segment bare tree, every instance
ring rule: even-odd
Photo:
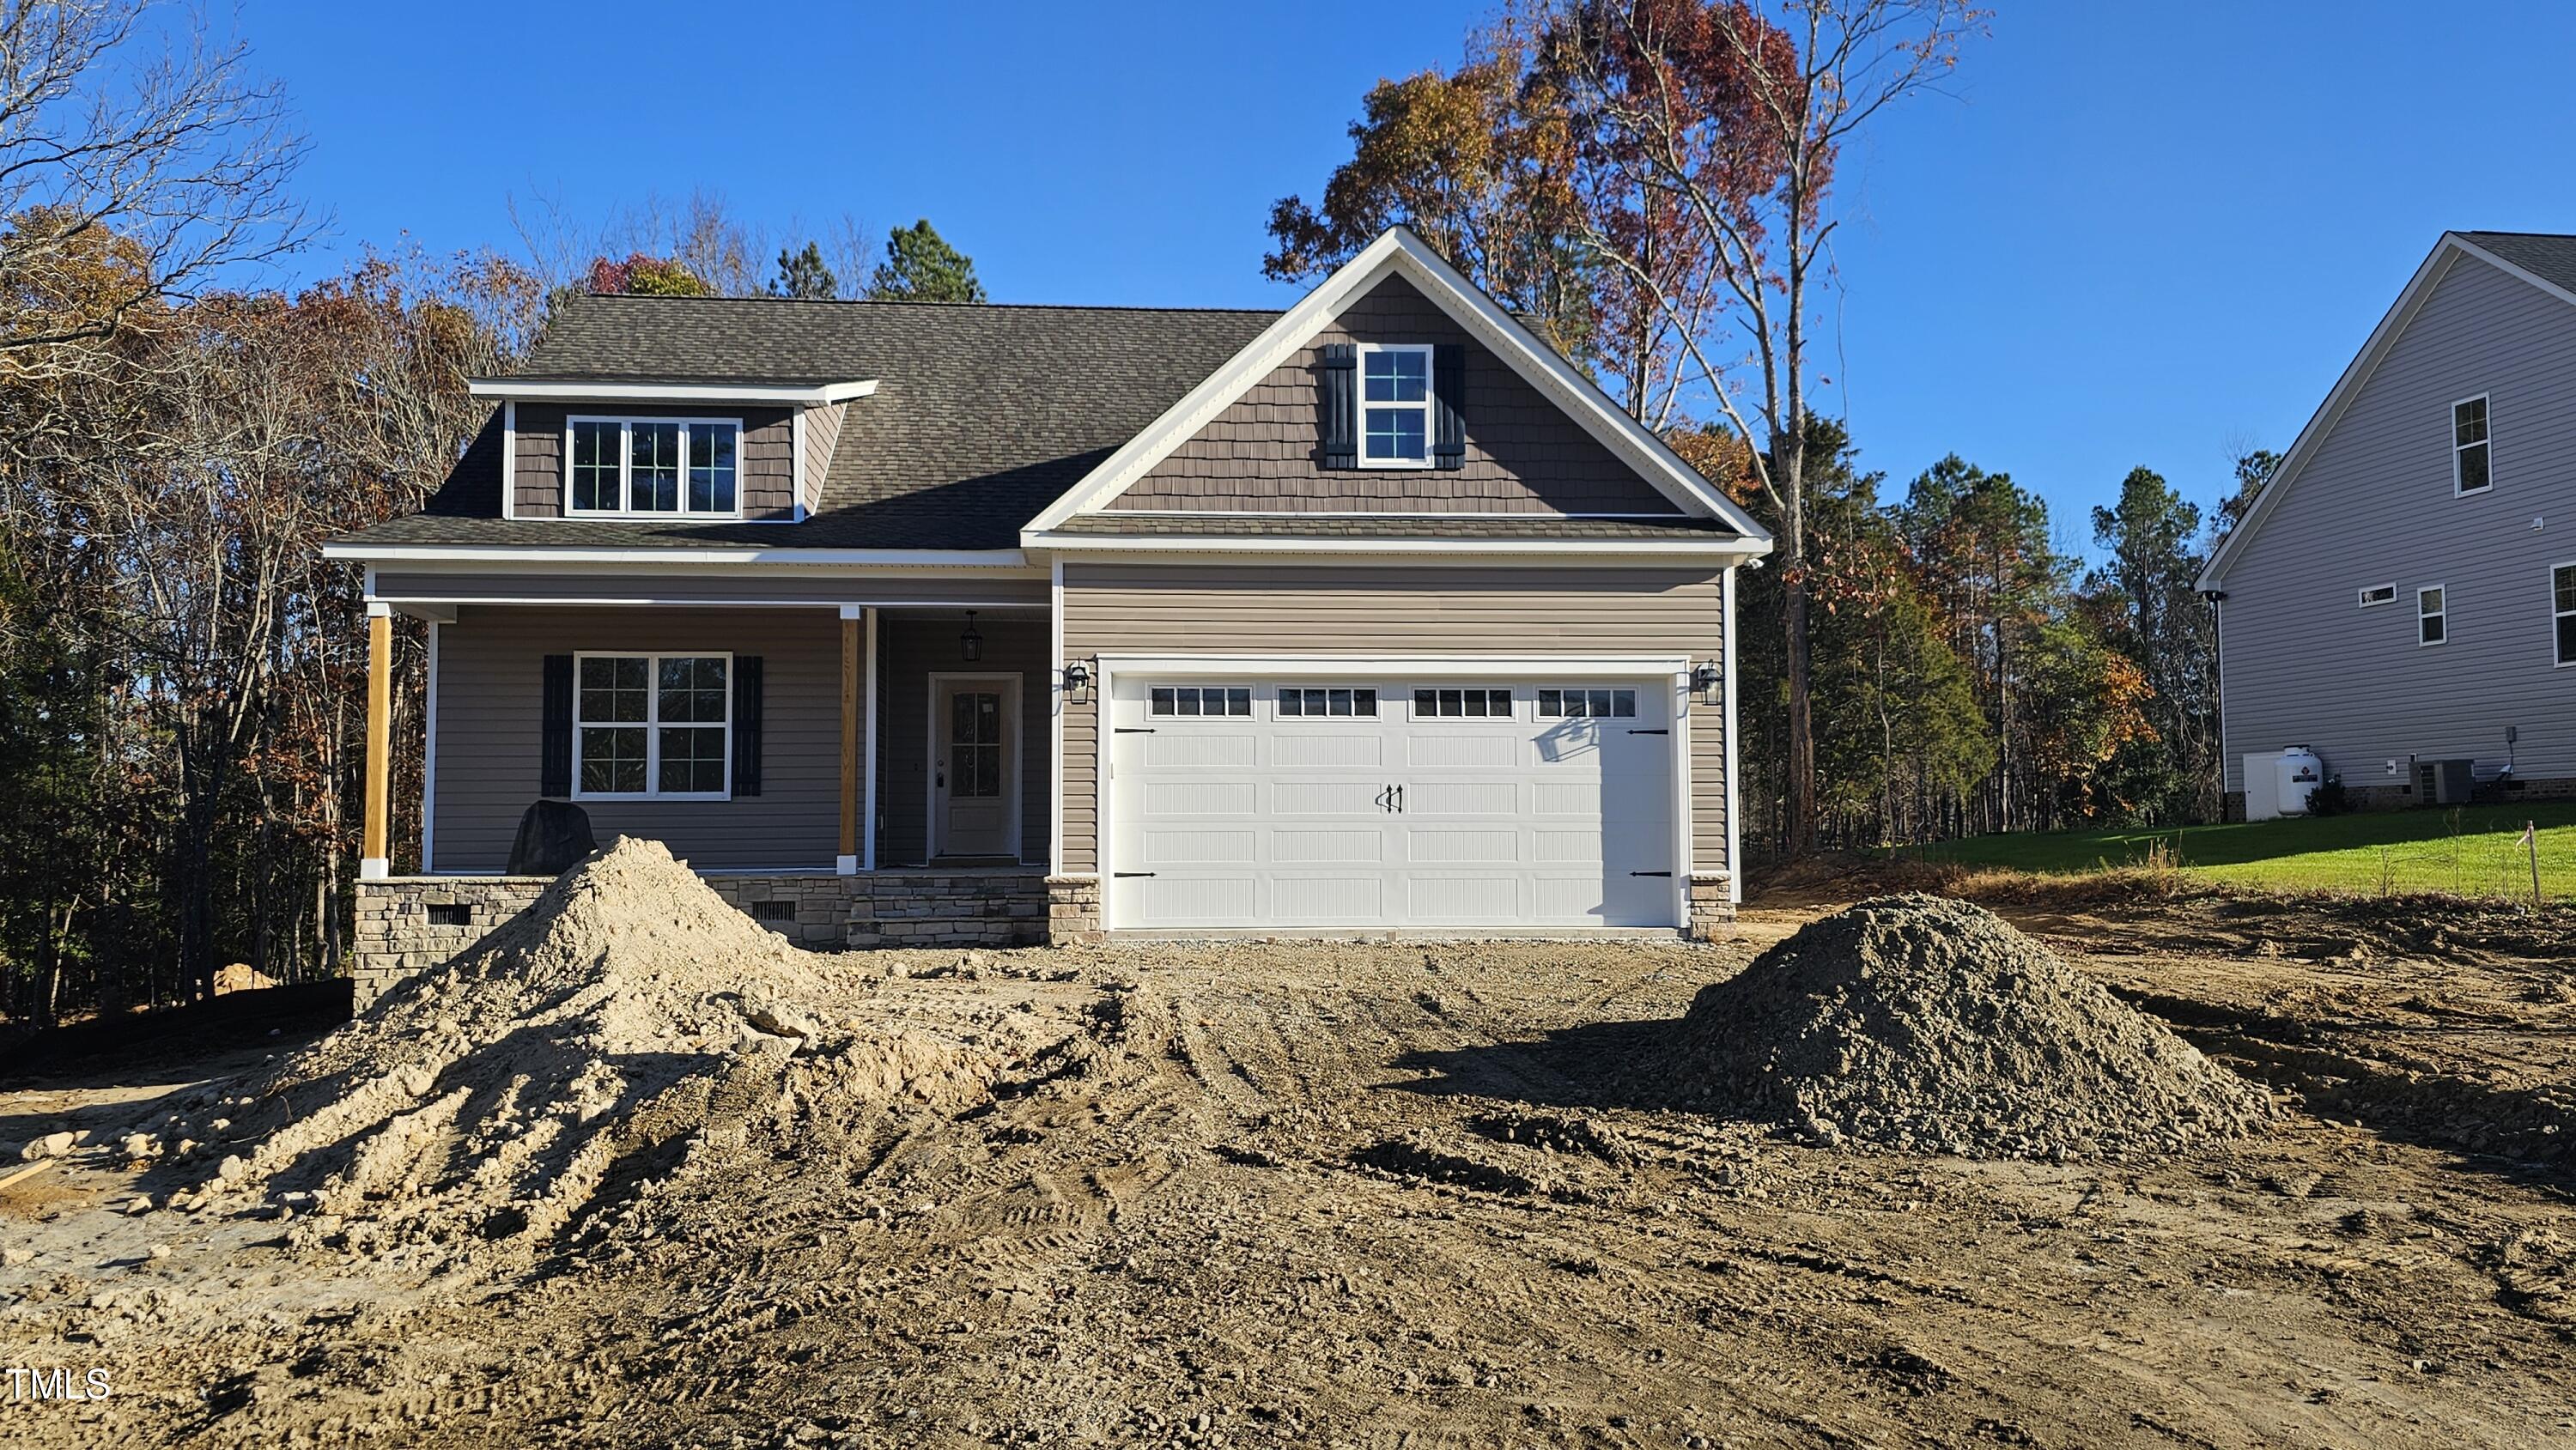
[[[0,0],[0,354],[31,352],[111,336],[136,309],[193,295],[245,264],[271,259],[307,241],[311,223],[284,189],[304,146],[285,126],[282,91],[249,75],[245,46],[212,41],[202,15],[141,0]],[[15,362],[20,369],[80,364],[89,354],[59,351]],[[117,266],[83,265],[113,251]]]
[[[1664,201],[1671,224],[1689,228],[1714,269],[1719,309],[1682,290],[1625,236],[1594,225],[1584,239],[1603,264],[1621,270],[1667,321],[1707,399],[1747,443],[1754,477],[1778,519],[1788,691],[1783,851],[1795,857],[1815,846],[1817,806],[1806,511],[1812,390],[1808,327],[1831,270],[1824,248],[1836,225],[1823,206],[1842,144],[1892,102],[1927,88],[1952,71],[1961,43],[1983,19],[1961,0],[1568,0],[1554,9],[1549,62],[1579,121],[1587,161],[1614,187]]]

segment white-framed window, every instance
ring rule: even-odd
[[[1513,692],[1507,688],[1438,688],[1418,688],[1414,693],[1414,715],[1418,718],[1453,717],[1476,718],[1511,718],[1514,713]]]
[[[1359,351],[1361,445],[1358,458],[1362,467],[1427,468],[1431,460],[1433,347],[1427,345],[1363,345]]]
[[[575,656],[574,798],[629,797],[721,800],[730,797],[732,658],[729,653],[659,654],[580,653]]]
[[[740,517],[739,465],[741,421],[728,418],[632,418],[575,415],[567,419],[565,470],[565,511],[568,515],[642,517],[670,515]]]
[[[1277,695],[1277,714],[1282,717],[1362,716],[1373,717],[1377,714],[1377,691],[1373,688],[1314,688],[1282,687]]]
[[[1540,718],[1635,717],[1637,695],[1635,689],[1564,688],[1536,690],[1537,712]]]
[[[2552,594],[2555,661],[2558,666],[2576,666],[2576,562],[2552,566]]]
[[[1149,712],[1156,717],[1190,716],[1229,716],[1248,717],[1251,712],[1251,687],[1197,687],[1174,686],[1151,688]]]
[[[2417,590],[2419,646],[2443,644],[2447,637],[2446,602],[2446,587],[2441,585],[2421,587]]]
[[[2368,608],[2392,604],[2398,598],[2398,586],[2393,582],[2380,585],[2361,587],[2358,592],[2358,608]]]
[[[2483,492],[2492,485],[2488,395],[2483,394],[2452,404],[2452,424],[2455,496]]]

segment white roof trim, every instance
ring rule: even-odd
[[[665,383],[594,381],[555,381],[506,378],[468,378],[470,397],[512,400],[667,402],[759,402],[808,406],[844,402],[873,395],[878,381],[872,379],[814,385]]]
[[[2275,474],[2244,519],[2223,540],[2194,584],[2197,591],[2216,592],[2222,589],[2225,573],[2245,544],[2260,528],[2396,342],[2458,258],[2465,256],[2495,267],[2561,301],[2576,306],[2576,294],[2498,257],[2454,232],[2446,232],[2412,277],[2296,439]]]
[[[1108,536],[1031,531],[1022,535],[1025,548],[1034,551],[1106,553],[1191,553],[1390,554],[1416,556],[1468,554],[1481,555],[1682,558],[1717,561],[1757,557],[1771,551],[1769,539],[1444,539],[1433,537],[1372,538],[1347,536]]]
[[[1620,409],[1593,383],[1464,278],[1406,227],[1386,231],[1027,525],[1023,539],[1048,532],[1075,515],[1097,511],[1159,463],[1296,352],[1347,305],[1390,275],[1402,275],[1678,506],[1700,516],[1719,518],[1748,539],[1769,540],[1768,532],[1679,457],[1663,440]]]
[[[415,562],[664,565],[686,570],[716,566],[915,567],[1035,570],[1022,550],[884,550],[816,548],[668,547],[504,547],[366,543],[357,539],[325,543],[323,557],[383,563]]]

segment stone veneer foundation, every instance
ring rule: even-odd
[[[1056,923],[1076,924],[1087,918],[1059,915],[1054,882],[1039,871],[957,873],[926,869],[887,871],[857,875],[705,875],[708,886],[759,922],[809,949],[933,946],[1013,946],[1065,940]],[[361,1010],[403,978],[450,958],[529,906],[555,878],[428,876],[358,882],[353,968],[355,1005]],[[1098,935],[1097,884],[1092,882],[1088,919],[1091,937]]]
[[[1723,872],[1706,873],[1694,872],[1689,879],[1689,938],[1703,941],[1719,939],[1727,935],[1736,918],[1737,911],[1731,895],[1731,875]]]

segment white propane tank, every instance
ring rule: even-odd
[[[2324,782],[2325,773],[2323,760],[2307,746],[2293,746],[2282,751],[2277,761],[2278,807],[2281,814],[2289,816],[2309,815],[2311,794]]]

